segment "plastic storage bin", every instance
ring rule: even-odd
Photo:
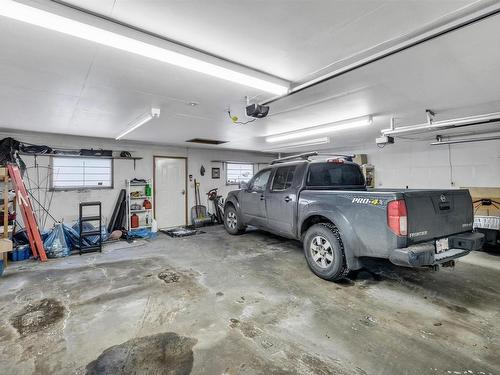
[[[9,253],[9,260],[14,261],[20,261],[25,260],[30,258],[31,254],[30,248],[29,245],[23,245],[21,246]]]

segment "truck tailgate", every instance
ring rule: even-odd
[[[473,224],[473,209],[471,197],[468,190],[423,190],[407,191],[403,193],[407,209],[408,221],[408,243],[417,243],[467,231],[471,231]]]

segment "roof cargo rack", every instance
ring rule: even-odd
[[[318,152],[307,152],[309,153],[304,153],[281,158],[273,160],[270,164],[272,165],[274,164],[281,163],[289,161],[298,159],[307,160],[312,156],[317,156],[318,154]]]
[[[341,154],[329,153],[307,152],[309,153],[304,153],[281,158],[273,160],[270,164],[272,165],[285,162],[301,159],[299,160],[309,160],[310,157],[317,156],[322,156],[342,158],[348,161],[352,162],[355,155],[353,154]]]
[[[357,155],[353,154],[344,154],[326,153],[319,153],[316,155],[321,156],[331,156],[344,158],[346,161],[350,161],[352,162],[354,157]]]

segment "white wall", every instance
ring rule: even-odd
[[[388,145],[381,149],[371,145],[364,149],[356,151],[360,153],[367,153],[369,163],[375,165],[375,177],[376,187],[387,188],[395,187],[402,188],[406,187],[413,188],[443,188],[476,187],[500,187],[500,140],[482,142],[458,144],[452,145],[430,146],[428,141],[411,142],[396,139],[396,144]]]
[[[54,192],[50,213],[57,219],[72,224],[78,217],[78,204],[83,201],[102,201],[103,221],[107,222],[115,205],[120,189],[125,188],[125,180],[135,178],[153,178],[153,156],[173,156],[188,157],[188,175],[192,174],[201,184],[201,194],[202,204],[206,204],[206,192],[213,188],[218,187],[224,198],[229,190],[234,190],[236,186],[225,186],[225,174],[220,163],[213,163],[212,160],[246,161],[257,163],[267,163],[273,158],[268,155],[259,153],[190,148],[144,144],[91,138],[59,135],[49,135],[42,133],[10,133],[4,132],[0,134],[0,138],[12,137],[20,141],[53,147],[78,149],[83,148],[96,148],[110,149],[115,151],[124,150],[131,152],[133,156],[144,158],[136,161],[136,168],[134,172],[132,160],[114,160],[114,189],[71,191],[58,191]],[[30,156],[22,156],[23,159],[29,168],[28,173],[31,178],[36,180],[34,165],[34,158]],[[194,183],[188,183],[188,206],[189,210],[195,203],[194,192]],[[211,178],[211,167],[221,167],[221,179],[215,179]],[[40,156],[36,158],[41,167],[49,165],[49,157]],[[203,164],[206,171],[205,176],[200,176],[200,169]],[[48,220],[45,227],[50,228],[54,221]],[[46,177],[42,175],[40,178],[41,182]]]
[[[110,217],[120,189],[124,188],[126,179],[135,178],[153,178],[153,156],[180,156],[188,158],[188,172],[201,183],[202,204],[206,204],[206,192],[217,186],[224,197],[235,186],[225,186],[225,176],[221,163],[210,161],[215,160],[246,161],[266,164],[273,157],[265,154],[237,151],[229,151],[154,145],[80,137],[32,133],[26,134],[0,133],[1,138],[8,136],[30,143],[69,148],[99,148],[130,151],[135,156],[144,158],[138,161],[134,172],[132,160],[114,160],[114,189],[55,192],[50,211],[56,219],[71,223],[78,218],[78,204],[82,201],[100,200],[103,205],[103,221]],[[380,149],[371,144],[350,152],[368,154],[368,162],[375,165],[376,187],[387,188],[438,188],[471,187],[500,187],[500,141],[493,141],[445,146],[430,146],[428,141],[413,142],[398,140],[393,144]],[[194,205],[194,183],[189,183],[188,188],[188,209]],[[211,178],[211,167],[221,167],[221,180],[215,180]],[[48,157],[37,157],[40,166],[47,166],[50,161]],[[22,156],[28,167],[34,166],[34,157]],[[201,164],[206,168],[205,177],[200,175]],[[34,178],[34,170],[30,168],[28,173]],[[48,221],[46,227],[50,227],[53,221]]]

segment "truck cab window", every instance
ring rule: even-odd
[[[274,178],[273,177],[272,191],[282,191],[286,190],[292,186],[293,179],[296,167],[297,166],[290,166],[286,167],[281,167],[277,168]]]
[[[271,170],[265,170],[260,172],[253,178],[254,179],[250,182],[249,189],[250,191],[259,192],[264,191],[265,189],[270,176]]]
[[[310,186],[320,187],[337,186],[349,186],[364,185],[364,178],[360,169],[357,165],[353,164],[316,163],[310,165],[307,180],[307,185]]]

